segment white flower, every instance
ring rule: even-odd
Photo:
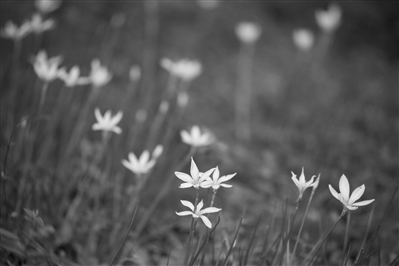
[[[197,205],[195,209],[194,206],[191,202],[183,200],[181,200],[182,205],[183,205],[187,207],[192,211],[188,211],[176,212],[177,215],[182,216],[192,215],[193,218],[196,219],[200,218],[208,228],[209,228],[213,227],[209,219],[203,214],[214,213],[218,212],[222,209],[214,207],[210,207],[203,209],[202,208],[204,204],[202,199]]]
[[[10,21],[8,21],[0,33],[1,35],[1,37],[10,39],[19,40],[23,38],[28,35],[31,31],[31,26],[29,22],[24,22],[19,28],[17,25]]]
[[[100,111],[97,107],[95,110],[95,116],[97,120],[97,121],[92,127],[93,130],[100,130],[105,132],[109,132],[111,131],[116,133],[117,134],[121,134],[122,130],[121,128],[116,125],[121,121],[123,114],[123,112],[119,111],[113,118],[110,110],[106,111],[106,113],[102,116]]]
[[[211,134],[207,132],[201,133],[200,128],[196,125],[194,125],[191,129],[191,131],[189,132],[182,130],[180,133],[183,142],[194,147],[200,147],[207,146],[213,143],[214,139],[214,138]]]
[[[37,14],[33,14],[32,19],[29,21],[32,32],[39,34],[52,29],[55,27],[55,21],[52,19],[43,20],[42,16],[41,15],[36,13]]]
[[[298,181],[297,176],[292,171],[292,178],[291,178],[297,187],[299,192],[298,200],[299,202],[302,198],[304,191],[308,188],[315,185],[318,186],[318,180],[315,182],[313,182],[315,176],[312,176],[310,180],[307,182],[306,182],[304,173],[304,169],[302,166],[302,171]]]
[[[344,208],[344,210],[348,209],[349,210],[354,210],[358,209],[359,206],[364,206],[369,204],[373,202],[375,200],[374,199],[362,201],[360,202],[356,202],[363,194],[365,190],[365,186],[364,184],[357,188],[353,191],[352,195],[348,195],[350,194],[350,186],[347,177],[344,175],[342,175],[339,182],[339,187],[340,193],[337,193],[331,185],[329,185],[329,187],[331,194],[343,204]]]
[[[314,35],[310,30],[304,29],[295,29],[293,33],[293,39],[294,43],[299,49],[303,51],[307,51],[311,49],[314,43]]]
[[[38,11],[42,13],[49,13],[54,11],[59,8],[62,3],[62,1],[60,0],[35,0],[35,6]]]
[[[88,77],[80,77],[80,69],[78,66],[74,66],[70,69],[69,73],[64,69],[66,68],[61,68],[58,72],[58,77],[62,80],[63,80],[66,86],[69,87],[73,87],[77,85],[83,85],[91,83]]]
[[[325,10],[316,10],[315,15],[316,21],[320,28],[326,32],[331,32],[335,30],[339,25],[341,20],[342,13],[341,9],[338,5],[334,4],[331,4],[328,9],[329,10],[323,11]]]
[[[200,62],[195,60],[182,59],[178,61],[174,62],[170,59],[166,58],[163,58],[160,63],[161,66],[165,69],[172,75],[173,75],[181,79],[186,81],[190,81],[197,77],[201,74],[202,70],[202,66]]]
[[[130,152],[128,156],[129,160],[122,160],[122,164],[131,171],[136,174],[139,175],[148,173],[153,167],[155,164],[157,159],[161,154],[163,150],[163,146],[159,145],[153,150],[151,161],[150,158],[150,154],[148,150],[143,151],[139,158],[135,157],[137,156],[132,152]]]
[[[249,44],[255,43],[259,38],[261,34],[261,27],[257,24],[250,22],[240,22],[236,27],[236,34],[240,41]]]
[[[204,182],[210,178],[210,174],[216,169],[213,168],[209,170],[204,173],[200,173],[197,166],[194,161],[192,157],[191,160],[190,175],[186,174],[186,173],[179,172],[175,172],[176,177],[185,182],[180,185],[179,188],[186,188],[195,187],[193,188],[198,189],[201,187],[205,188],[204,187]]]
[[[47,54],[46,52],[42,50],[37,55],[34,60],[33,66],[35,72],[39,78],[46,82],[49,82],[54,80],[59,77],[58,76],[59,69],[58,69],[60,62],[61,64],[62,59],[60,56],[49,58],[48,59]]]
[[[91,63],[91,67],[90,78],[91,82],[95,87],[99,87],[103,86],[108,83],[111,79],[112,75],[108,70],[106,66],[102,66],[99,60],[98,59],[94,59]]]
[[[212,178],[210,178],[203,183],[203,187],[205,188],[208,187],[212,187],[213,190],[215,190],[219,189],[220,186],[227,188],[231,188],[232,186],[233,185],[225,184],[221,184],[233,178],[236,174],[236,173],[228,175],[222,176],[220,178],[220,172],[218,168],[219,167],[216,167],[212,175]]]

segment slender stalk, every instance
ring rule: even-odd
[[[327,238],[332,231],[335,227],[341,218],[346,214],[348,210],[344,207],[344,208],[340,215],[336,221],[330,229],[323,238],[321,242],[318,246],[311,259],[307,265],[310,266],[312,262],[316,256],[319,250],[324,243]]]
[[[297,247],[304,224],[309,208],[314,195],[315,190],[312,190],[307,206],[303,217],[302,220],[298,234],[296,240],[292,254],[292,257],[294,257],[296,252]]]
[[[46,96],[48,87],[49,86],[49,82],[47,81],[46,80],[43,84],[41,91],[41,94],[39,104],[38,111],[38,115],[41,115],[45,101]]]
[[[344,246],[343,251],[345,254],[347,247],[348,239],[349,235],[349,231],[350,223],[351,214],[349,211],[347,218],[346,229],[345,229]],[[341,266],[343,263],[343,259],[340,264]],[[343,258],[344,260],[344,257]]]
[[[216,194],[217,194],[217,190],[213,190],[213,194],[211,200],[210,207],[213,207],[214,202]]]
[[[192,222],[191,223],[189,236],[187,249],[184,261],[184,265],[188,265],[188,262],[190,251],[191,246],[193,237],[195,231],[197,220],[199,218],[192,218]],[[196,209],[196,204],[195,207]]]
[[[284,253],[286,249],[287,245],[292,233],[292,228],[294,224],[296,217],[300,204],[301,200],[298,200],[296,206],[293,218],[291,223],[288,224],[288,233],[287,237],[284,241],[284,243],[282,249],[282,253],[280,259],[280,263],[278,264],[282,265],[283,257],[284,257]],[[288,255],[287,253],[287,257],[288,259]]]

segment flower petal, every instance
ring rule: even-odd
[[[363,185],[355,189],[352,193],[348,201],[349,204],[353,204],[355,202],[362,196],[365,190],[365,186],[363,183]]]
[[[196,213],[200,212],[204,205],[203,200],[201,200],[197,205],[197,207],[195,211]]]
[[[375,199],[370,199],[372,200],[364,200],[366,201],[357,202],[351,205],[354,206],[364,206],[369,204],[373,202]]]
[[[331,193],[336,199],[340,200],[339,193],[337,193],[335,189],[330,185],[329,184],[329,189]]]
[[[350,187],[347,177],[343,174],[340,179],[339,184],[339,189],[342,196],[345,201],[348,202],[349,199]]]
[[[217,181],[219,179],[220,173],[218,166],[217,165],[212,175],[212,177],[213,181]]]
[[[180,201],[182,204],[183,205],[189,208],[194,212],[194,205],[189,201],[184,200],[180,200]]]
[[[191,176],[185,173],[181,172],[175,172],[176,177],[185,182],[189,183],[193,183],[193,180]]]
[[[99,120],[99,122],[102,121],[102,116],[100,111],[99,108],[96,108],[95,111],[95,116],[98,122]]]
[[[210,207],[203,209],[201,212],[201,214],[212,213],[218,212],[222,210],[222,209],[214,207]]]
[[[180,188],[184,188],[182,189],[187,188],[193,187],[193,184],[191,183],[182,183],[179,187]]]
[[[199,183],[201,183],[206,180],[210,178],[210,176],[215,169],[216,168],[213,168],[209,170],[201,174],[203,175],[200,176]]]
[[[189,211],[183,211],[181,212],[176,212],[177,215],[182,216],[193,215],[193,213]]]
[[[218,183],[221,183],[229,180],[233,178],[236,174],[236,173],[228,175],[227,175],[220,177],[218,181],[220,182]]]
[[[205,216],[200,216],[200,217],[204,223],[208,228],[212,228],[212,225],[209,219]]]
[[[199,171],[197,166],[192,157],[191,159],[191,163],[190,172],[191,176],[194,181],[198,181]]]

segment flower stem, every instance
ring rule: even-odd
[[[194,233],[197,221],[197,219],[195,218],[193,218],[191,224],[189,236],[188,245],[184,261],[184,265],[187,265],[190,251],[192,240]]]
[[[308,264],[306,265],[310,266],[312,262],[316,256],[319,250],[324,243],[327,238],[332,231],[335,227],[341,218],[347,213],[347,209],[345,207],[342,212],[336,221],[330,229],[323,238],[322,241],[317,248]]]
[[[344,246],[343,251],[345,254],[347,247],[348,240],[349,234],[349,230],[351,214],[349,211],[347,218],[346,229],[345,229]],[[344,257],[343,255],[342,260],[340,264],[341,266],[343,263]]]
[[[40,100],[38,110],[38,114],[39,116],[42,112],[45,100],[48,87],[49,83],[50,82],[44,82],[42,87],[41,92]]]

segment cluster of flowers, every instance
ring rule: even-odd
[[[89,76],[85,77],[80,77],[80,70],[79,66],[73,66],[68,73],[65,67],[59,68],[60,64],[62,60],[61,56],[52,57],[48,57],[46,52],[42,50],[34,57],[33,63],[33,67],[35,72],[39,78],[45,82],[51,82],[58,78],[65,82],[65,86],[69,87],[73,87],[79,85],[84,85],[91,84],[96,87],[100,87],[105,85],[110,81],[112,77],[112,73],[108,70],[106,66],[101,65],[100,61],[97,59],[93,59],[91,63],[91,70]]]

